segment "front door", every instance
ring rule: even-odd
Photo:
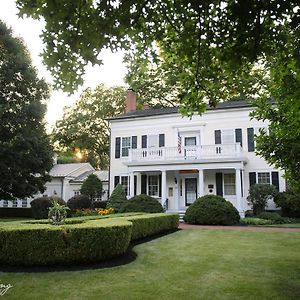
[[[185,181],[185,202],[186,206],[188,206],[194,202],[197,198],[197,178],[186,178]]]

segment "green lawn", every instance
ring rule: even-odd
[[[92,270],[40,273],[0,273],[1,284],[12,284],[13,286],[2,299],[4,299],[98,299],[233,299],[300,299],[300,233],[290,232],[259,232],[221,231],[192,229],[178,231],[172,234],[138,245],[134,249],[138,255],[138,259],[129,264],[117,267]]]
[[[276,227],[291,228],[300,228],[300,223],[288,223],[286,224],[280,224],[268,225],[272,227]]]

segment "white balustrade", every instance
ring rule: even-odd
[[[204,145],[196,146],[172,147],[147,148],[137,149],[130,149],[129,157],[129,161],[136,162],[150,161],[167,160],[177,160],[200,159],[214,159],[228,157],[240,157],[242,154],[242,149],[239,143],[233,144]]]

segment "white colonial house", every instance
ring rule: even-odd
[[[107,200],[108,194],[108,171],[100,171],[96,170],[88,163],[71,163],[67,164],[55,164],[49,173],[51,177],[51,181],[45,184],[46,189],[43,194],[36,194],[33,198],[21,199],[12,201],[2,200],[0,202],[0,207],[30,207],[30,202],[35,198],[41,197],[42,195],[52,196],[56,195],[66,201],[75,195],[80,194],[80,189],[83,182],[90,174],[96,174],[103,183],[103,192],[102,201]]]
[[[234,101],[221,103],[215,108],[210,108],[201,116],[195,114],[192,118],[182,117],[177,108],[169,108],[136,110],[136,101],[134,91],[128,89],[127,100],[127,109],[125,114],[115,116],[109,120],[111,129],[110,192],[119,182],[123,185],[129,198],[137,194],[147,194],[157,198],[168,210],[182,213],[199,197],[206,194],[221,195],[232,203],[238,210],[241,216],[250,208],[246,199],[250,185],[257,183],[273,184],[279,191],[285,190],[284,172],[267,164],[265,160],[255,154],[255,135],[259,134],[260,127],[268,131],[268,123],[250,119],[249,114],[253,109],[250,104],[245,101]],[[271,200],[267,208],[275,209],[275,204]]]

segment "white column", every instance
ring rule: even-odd
[[[162,181],[161,193],[162,191],[161,200],[161,204],[164,205],[167,198],[167,193],[166,178],[166,171],[164,170],[165,171],[161,171],[162,179],[161,183]]]
[[[139,172],[135,173],[137,177],[137,185],[136,189],[137,191],[137,195],[141,194],[141,174],[142,173]]]
[[[176,174],[176,182],[177,182],[175,186],[174,195],[174,207],[175,211],[178,211],[180,206],[179,204],[180,202],[180,178],[178,174]]]
[[[199,171],[198,184],[198,197],[200,197],[204,196],[204,170],[202,169],[197,170]]]
[[[242,211],[242,198],[241,181],[241,169],[237,168],[235,169],[236,179],[236,191],[237,205],[237,209],[241,215]]]
[[[131,199],[134,195],[134,173],[132,172],[129,173],[130,179],[130,191],[129,195]]]

